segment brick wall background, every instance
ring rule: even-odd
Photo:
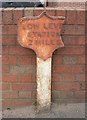
[[[26,16],[30,16],[34,15],[34,13],[33,8],[8,8],[4,9],[1,9],[2,17],[2,22],[0,22],[2,26],[2,46],[3,44],[2,51],[2,102],[3,108],[21,107],[25,106],[29,106],[33,104],[35,104],[36,98],[36,57],[35,53],[31,50],[20,46],[17,41],[17,28],[18,22],[22,17]],[[65,16],[65,22],[62,29],[62,38],[65,46],[55,51],[53,55],[52,72],[52,102],[57,102],[58,104],[63,103],[71,103],[69,102],[75,103],[80,102],[84,102],[85,94],[85,11],[83,10],[60,10],[56,8],[55,9],[49,8],[47,8],[47,10],[48,14],[56,16],[60,15]],[[35,16],[39,15],[42,11],[42,9],[40,8],[36,8]]]

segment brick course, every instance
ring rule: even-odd
[[[28,106],[36,102],[36,54],[31,50],[20,46],[17,41],[17,24],[21,17],[26,16],[32,16],[34,13],[34,11],[26,8],[27,9],[3,9],[2,14],[2,43],[3,47],[2,52],[3,56],[2,57],[2,64],[3,62],[2,68],[3,72],[2,81],[3,83],[2,88],[3,108],[10,108],[15,107]],[[57,102],[61,101],[66,103],[73,102],[83,102],[85,94],[85,20],[84,22],[85,12],[82,10],[64,10],[52,9],[52,11],[49,7],[48,14],[58,16],[58,15],[65,16],[65,22],[62,29],[62,38],[64,42],[64,47],[57,50],[53,53],[52,74],[52,101]],[[39,15],[43,10],[41,9],[36,9],[35,16]],[[75,18],[78,17],[78,19]]]

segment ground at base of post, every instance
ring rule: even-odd
[[[51,107],[51,110],[47,112],[43,112],[36,114],[35,111],[35,106],[26,107],[22,108],[17,108],[9,110],[3,110],[2,113],[2,117],[5,118],[85,118],[85,103],[77,103],[65,104],[61,104],[59,105],[55,103],[53,103]]]

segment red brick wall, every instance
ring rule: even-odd
[[[72,9],[70,8],[78,9],[76,8],[81,9],[85,9],[86,4],[87,3],[83,1],[83,0],[81,1],[72,1],[68,2],[70,1],[67,1],[63,2],[65,1],[59,2],[61,1],[55,2],[50,2],[48,3],[48,7],[55,7],[62,8],[60,7],[65,8],[68,9],[66,8]]]
[[[33,9],[28,8],[30,9],[3,9],[2,12],[2,46],[3,44],[2,51],[2,96],[3,100],[2,102],[3,108],[19,107],[26,106],[30,106],[31,104],[35,104],[36,98],[36,57],[35,53],[31,50],[20,46],[17,41],[17,27],[18,21],[24,16],[34,15]],[[64,10],[52,9],[51,11],[50,7],[47,11],[50,15],[54,15],[56,16],[60,15],[65,16],[65,22],[62,29],[62,37],[65,47],[59,49],[55,51],[53,55],[52,72],[52,102],[63,103],[68,103],[72,102],[74,103],[78,102],[82,102],[84,101],[85,91],[85,11],[83,10]],[[40,14],[42,10],[39,8],[40,9],[36,9],[35,15],[39,15]]]

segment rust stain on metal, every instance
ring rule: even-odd
[[[56,49],[60,47],[63,47],[64,45],[63,43],[60,35],[63,22],[64,22],[64,17],[54,17],[50,16],[46,13],[45,15],[44,12],[40,15],[41,16],[29,18],[27,17],[26,19],[26,17],[21,20],[18,26],[18,41],[21,45],[21,46],[32,49],[34,50],[38,57],[43,59],[44,60],[48,59],[48,58],[52,57],[52,54],[55,50]]]

